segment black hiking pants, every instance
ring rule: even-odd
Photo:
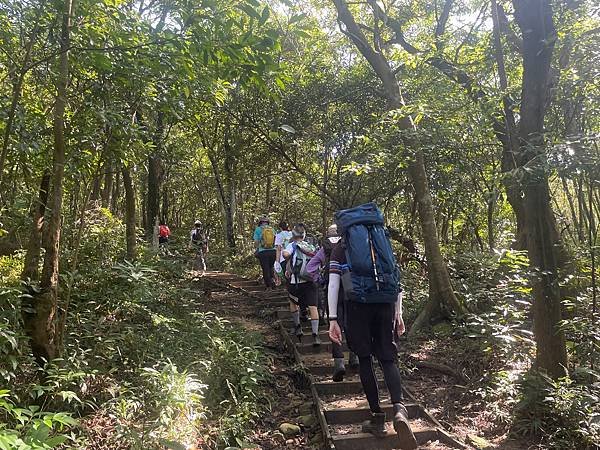
[[[266,287],[275,287],[274,276],[274,265],[276,257],[276,253],[275,249],[269,249],[267,250],[260,251],[257,253],[257,257],[261,266],[263,279]]]
[[[372,363],[372,356],[376,356],[379,361],[390,396],[392,404],[401,403],[403,398],[400,373],[396,363],[397,357],[397,351],[394,334],[395,305],[390,303],[374,304],[368,304],[353,302],[346,302],[346,336],[350,350],[357,354],[359,358],[359,374],[363,388],[372,412],[381,412],[377,382]]]

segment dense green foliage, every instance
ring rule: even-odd
[[[433,270],[423,256],[428,237],[420,224],[418,194],[409,172],[417,148],[422,153],[441,252],[465,314],[448,311],[432,322],[451,322],[451,331],[438,335],[427,326],[416,339],[449,338],[478,362],[468,372],[474,400],[494,412],[496,428],[531,438],[545,448],[592,448],[600,442],[598,275],[600,211],[600,60],[598,7],[592,0],[551,2],[555,36],[543,45],[552,49],[541,152],[526,165],[515,164],[505,142],[512,116],[519,127],[523,97],[523,41],[514,7],[529,2],[481,2],[476,0],[327,2],[304,0],[76,1],[68,29],[63,27],[65,1],[0,0],[0,448],[85,447],[105,441],[105,448],[154,448],[185,435],[212,448],[239,444],[261,412],[267,362],[256,340],[215,314],[195,310],[196,292],[185,279],[187,233],[196,218],[203,221],[211,237],[209,266],[256,275],[249,237],[259,215],[306,223],[311,234],[321,235],[337,209],[375,199],[382,208],[403,259],[408,325],[425,309]],[[510,189],[517,184],[520,197],[531,182],[548,179],[550,212],[557,225],[557,279],[568,358],[565,376],[553,378],[537,371],[533,286],[547,275],[530,266]],[[40,186],[56,170],[57,90],[62,80],[61,56],[69,68],[64,123],[65,177],[60,186],[50,185],[50,195],[60,192],[58,278],[40,272],[49,253],[51,202],[39,201]],[[402,88],[404,107],[390,110],[383,85],[336,15],[335,4],[346,4],[368,38],[385,58]],[[52,317],[59,357],[39,366],[27,322],[29,305],[48,291],[43,277],[58,289]],[[177,230],[172,240],[180,256],[160,259],[152,247],[153,225],[158,218]],[[42,235],[35,235],[35,212],[44,203]],[[38,250],[42,256],[32,264],[38,277],[28,275],[26,258]],[[399,242],[408,238],[418,246],[417,256]],[[408,132],[397,125],[409,116],[415,128]],[[70,38],[68,53],[60,50],[66,30]],[[104,427],[93,421],[105,423],[110,435],[94,435]]]
[[[13,332],[18,329],[18,278],[20,257],[2,258],[0,268],[7,285],[2,291],[2,310],[14,315],[3,317],[2,340],[3,365],[2,376],[13,388],[2,392],[1,412],[6,424],[0,432],[0,448],[53,448],[68,439],[70,448],[84,448],[97,439],[107,439],[106,448],[150,448],[169,441],[183,445],[205,443],[212,446],[225,443],[235,445],[243,440],[246,432],[267,405],[262,398],[268,381],[267,360],[260,348],[260,339],[213,313],[197,313],[196,302],[203,292],[189,288],[185,274],[187,261],[179,259],[159,260],[149,252],[135,263],[119,262],[124,255],[123,238],[111,240],[108,236],[122,235],[122,225],[107,210],[90,210],[88,234],[89,255],[72,281],[73,295],[64,357],[45,367],[44,377],[35,377],[35,363],[26,350],[26,338]],[[70,428],[79,421],[87,431],[83,434]],[[104,437],[106,425],[115,433]],[[94,410],[94,418],[85,418]]]

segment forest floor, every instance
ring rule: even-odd
[[[270,361],[269,370],[273,380],[270,384],[268,403],[269,414],[263,416],[251,434],[246,439],[262,450],[319,448],[321,439],[319,426],[308,428],[303,427],[303,432],[298,438],[286,439],[278,430],[282,423],[298,424],[301,416],[310,415],[314,409],[310,393],[301,376],[296,376],[295,361],[283,348],[279,328],[273,321],[271,316],[260,316],[257,308],[260,304],[255,301],[248,301],[248,297],[237,291],[223,290],[202,278],[191,277],[191,282],[195,289],[204,292],[198,298],[196,305],[200,311],[211,311],[250,332],[257,332],[263,337],[262,346]]]

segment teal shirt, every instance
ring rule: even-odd
[[[258,241],[260,244],[262,242],[262,233],[263,227],[261,226],[257,226],[255,230],[254,229],[253,239],[255,242]],[[271,250],[272,252],[274,249],[272,248],[264,248],[261,246],[263,245],[259,244],[258,250],[259,252]]]

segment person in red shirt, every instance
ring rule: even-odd
[[[163,220],[159,226],[159,244],[160,248],[165,250],[168,254],[168,246],[169,240],[171,233],[170,229]]]

